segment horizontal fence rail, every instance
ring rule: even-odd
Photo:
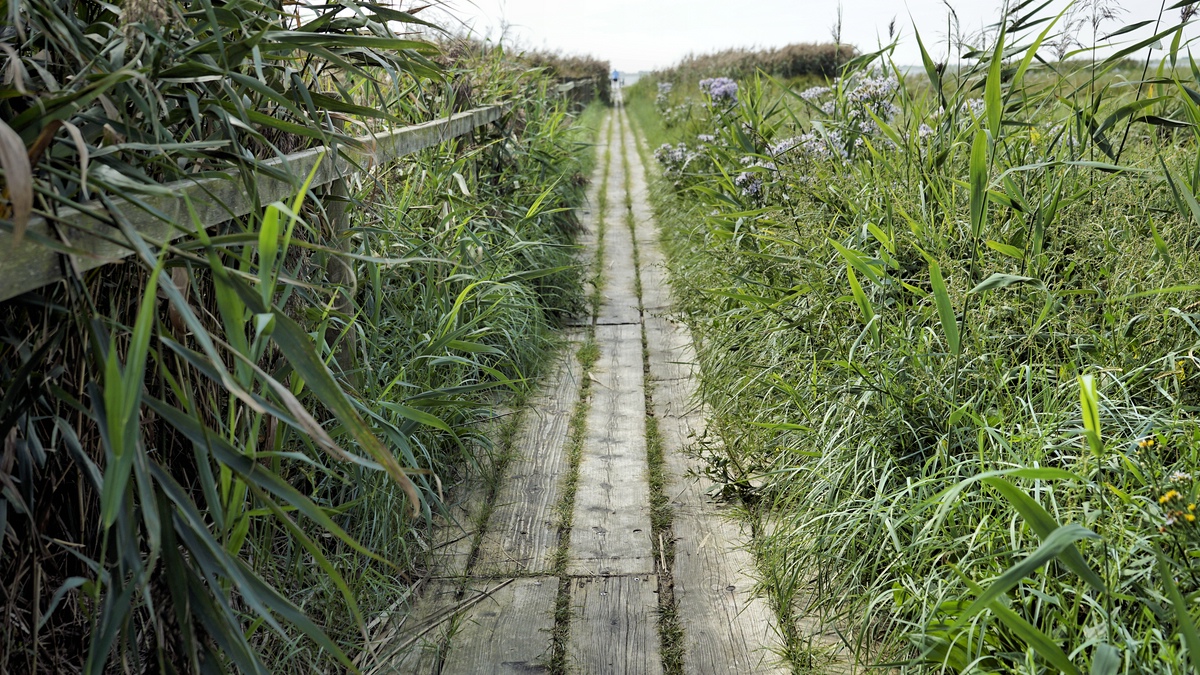
[[[149,242],[166,243],[193,233],[195,226],[188,208],[189,201],[200,223],[205,229],[247,215],[260,206],[293,196],[320,160],[311,188],[320,187],[465,134],[500,119],[508,106],[494,105],[459,113],[446,118],[357,138],[362,148],[342,146],[336,154],[327,145],[262,162],[261,167],[291,176],[294,180],[285,180],[260,172],[256,174],[258,197],[257,201],[243,189],[236,170],[196,180],[184,180],[151,187],[154,193],[140,196],[137,203],[117,197],[109,201],[125,221]],[[111,227],[112,216],[102,204],[94,201],[88,209],[64,209],[52,223],[41,217],[31,219],[21,243],[15,247],[12,232],[0,232],[0,302],[67,277],[68,264],[81,272],[119,261],[134,252],[120,231]],[[556,85],[560,95],[592,83],[588,80]]]

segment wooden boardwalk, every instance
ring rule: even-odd
[[[705,413],[696,400],[696,360],[689,330],[670,318],[670,294],[636,139],[619,104],[605,123],[598,150],[601,159],[584,214],[585,250],[598,272],[599,310],[570,331],[562,359],[521,417],[512,446],[514,455],[490,505],[481,498],[465,500],[437,535],[438,568],[411,605],[388,620],[360,662],[364,672],[457,675],[469,673],[692,674],[783,673],[772,611],[754,592],[752,556],[746,550],[747,535],[732,516],[706,496],[708,484],[684,449],[704,430]],[[659,485],[670,505],[669,524],[652,516],[653,483],[647,432],[652,417],[663,456]],[[664,650],[660,622],[666,615],[677,617],[671,639],[682,642]],[[584,344],[597,356],[586,371],[576,355]],[[663,656],[681,648],[683,658],[665,663]]]

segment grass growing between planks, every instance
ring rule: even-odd
[[[673,512],[665,490],[666,485],[663,448],[653,404],[653,384],[650,373],[649,351],[644,323],[641,332],[644,386],[645,425],[650,502],[651,541],[658,584],[658,631],[664,671],[667,675],[677,675],[683,672],[683,631],[674,597],[673,573],[674,565],[674,539],[672,527]],[[633,249],[635,278],[634,282],[641,314],[645,314],[639,249],[637,243],[636,223],[632,207],[631,172],[626,138],[634,138],[635,152],[641,152],[634,133],[625,134],[625,116],[621,113],[621,159],[623,164],[625,201],[624,221],[634,243]]]
[[[566,657],[572,615],[570,597],[572,579],[566,573],[569,560],[570,535],[573,522],[575,497],[577,490],[593,379],[591,373],[600,356],[599,348],[595,340],[594,324],[586,327],[586,339],[575,354],[581,366],[581,382],[579,396],[569,424],[569,438],[567,448],[568,470],[561,486],[560,498],[556,508],[559,525],[559,544],[552,563],[552,573],[560,579],[555,608],[555,627],[551,639],[551,658],[548,668],[553,675],[562,675],[568,672]],[[583,252],[591,257],[586,274],[590,277],[592,288],[588,302],[591,317],[598,316],[603,287],[602,264],[607,213],[607,195],[612,157],[609,145],[606,141],[600,164],[601,176],[597,193],[595,247],[594,253]],[[596,138],[606,140],[612,135],[613,116],[611,112],[596,119],[597,130],[601,119],[607,123],[607,134],[597,131]]]
[[[908,672],[1170,673],[1200,669],[1200,643],[1192,598],[1199,590],[1196,470],[1200,469],[1197,254],[1198,76],[1187,57],[1183,21],[1163,15],[1152,38],[1109,30],[1125,41],[1112,58],[1035,60],[1039,46],[1060,38],[1071,22],[1048,15],[1009,15],[983,36],[960,70],[942,69],[930,58],[925,71],[905,78],[888,59],[889,49],[857,59],[828,87],[795,92],[766,78],[746,79],[694,102],[695,117],[655,139],[674,143],[656,153],[665,173],[657,201],[667,228],[672,271],[701,355],[704,394],[722,442],[707,454],[711,474],[761,518],[757,548],[767,588],[782,616],[795,669],[805,673],[821,655],[806,641],[808,616],[836,625],[858,659]],[[629,90],[630,111],[656,136],[655,82]],[[1161,64],[1127,64],[1159,40],[1169,47]]]
[[[569,439],[567,453],[569,469],[561,487],[562,492],[557,510],[559,521],[559,547],[555,554],[553,562],[553,574],[559,578],[559,587],[555,607],[555,627],[551,639],[551,659],[547,669],[554,675],[565,675],[568,671],[566,657],[572,613],[570,599],[572,579],[566,573],[569,557],[570,536],[574,510],[574,501],[579,479],[579,466],[582,456],[592,385],[591,372],[601,355],[594,339],[594,330],[589,327],[587,339],[576,354],[581,366],[581,380],[580,397],[569,424]]]

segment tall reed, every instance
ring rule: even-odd
[[[765,73],[740,80],[735,102],[713,96],[690,102],[691,116],[668,127],[655,108],[653,80],[630,94],[633,116],[660,148],[663,175],[658,194],[686,313],[699,339],[706,399],[712,404],[719,443],[701,443],[713,477],[750,506],[760,523],[757,549],[765,585],[780,612],[797,672],[810,672],[830,657],[813,647],[801,618],[819,617],[838,628],[858,660],[911,672],[1142,673],[1190,672],[1200,661],[1191,597],[1196,593],[1197,426],[1197,269],[1199,72],[1187,55],[1189,17],[1161,16],[1152,36],[1131,41],[1121,26],[1108,26],[1109,54],[1091,59],[1090,47],[1047,58],[1049,42],[1064,39],[1062,17],[1025,3],[971,42],[960,67],[936,61],[923,42],[924,68],[907,75],[891,60],[892,46],[858,57],[824,86],[793,90]],[[1158,43],[1163,62],[1128,68]],[[688,87],[675,87],[662,110],[681,105]]]
[[[397,31],[433,29],[414,14],[380,6],[219,5],[142,2],[118,6],[30,1],[9,4],[0,113],[8,207],[0,227],[20,237],[26,208],[53,223],[62,208],[89,206],[109,219],[98,231],[134,250],[129,262],[99,268],[0,304],[0,607],[0,670],[14,672],[242,672],[351,670],[371,619],[404,596],[408,576],[424,551],[429,516],[442,507],[443,485],[464,474],[485,446],[478,424],[502,388],[519,392],[536,369],[552,323],[577,304],[578,282],[568,253],[575,224],[569,210],[583,198],[572,115],[546,75],[494,48],[435,63],[438,47],[425,36]],[[186,236],[171,243],[142,238],[111,205],[114,196],[136,203],[160,183],[230,170],[241,190],[257,196],[255,176],[266,160],[315,144],[350,145],[362,133],[502,99],[513,107],[500,125],[363,176],[344,193],[318,193],[296,175],[294,199],[259,206],[253,215],[207,231],[193,220],[172,224]],[[67,228],[42,244],[75,256]],[[348,210],[349,229],[333,222]]]

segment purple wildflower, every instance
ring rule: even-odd
[[[700,89],[709,96],[713,106],[722,105],[729,106],[736,105],[738,101],[738,85],[734,80],[724,77],[702,79],[699,83]]]

